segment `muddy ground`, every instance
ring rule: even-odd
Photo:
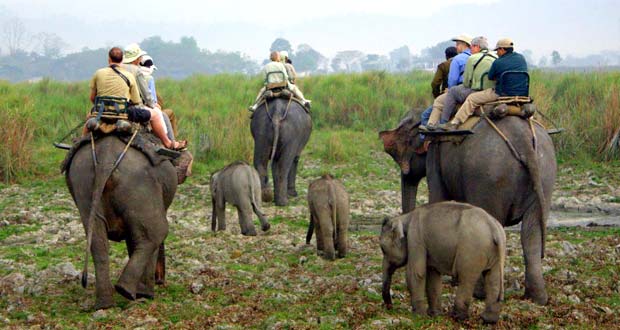
[[[483,306],[482,302],[475,301],[469,322],[458,324],[447,317],[454,296],[446,277],[443,294],[443,315],[435,318],[420,318],[411,316],[402,270],[397,272],[393,284],[394,310],[386,311],[381,302],[381,252],[378,246],[377,227],[384,217],[398,215],[400,208],[398,172],[382,155],[375,155],[366,165],[377,170],[359,173],[342,166],[333,166],[314,161],[305,161],[298,183],[299,197],[292,199],[289,206],[280,208],[265,204],[263,208],[272,223],[272,230],[255,237],[241,237],[235,210],[227,209],[228,231],[215,234],[210,231],[211,210],[207,175],[197,176],[181,186],[169,213],[170,231],[167,241],[168,265],[167,284],[157,288],[155,299],[130,302],[116,295],[116,308],[94,311],[93,274],[87,289],[82,289],[78,280],[86,238],[76,210],[61,177],[33,184],[5,186],[0,189],[0,328],[18,329],[113,328],[123,329],[182,328],[247,329],[403,329],[413,327],[441,329],[464,328],[484,328],[478,316]],[[560,169],[554,197],[551,225],[586,225],[579,227],[554,227],[548,232],[544,274],[550,298],[549,306],[538,306],[522,298],[524,278],[518,227],[508,231],[508,257],[505,276],[507,292],[501,318],[496,329],[620,329],[620,228],[612,226],[620,215],[620,188],[617,177],[605,177],[617,169],[605,169],[591,172],[577,166],[563,165]],[[304,245],[308,214],[305,199],[308,183],[327,168],[342,179],[351,196],[350,254],[331,263],[316,256],[314,239],[311,246]],[[114,282],[127,259],[123,243],[112,243],[112,275]],[[419,202],[425,202],[427,189],[422,187]]]

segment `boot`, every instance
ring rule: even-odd
[[[460,125],[452,122],[448,122],[448,123],[441,124],[437,126],[438,131],[439,130],[446,131],[456,131],[458,127]]]

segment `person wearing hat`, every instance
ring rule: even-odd
[[[109,67],[97,70],[90,82],[91,93],[90,98],[91,102],[94,102],[96,97],[101,96],[109,96],[125,98],[131,104],[126,110],[129,120],[133,122],[144,123],[150,121],[155,135],[162,140],[165,147],[172,149],[181,149],[185,147],[186,142],[179,143],[168,139],[162,119],[159,111],[143,106],[135,76],[120,66],[123,59],[123,51],[117,47],[113,47],[108,54],[108,59]]]
[[[471,56],[470,46],[472,38],[467,35],[461,35],[452,39],[455,43],[455,45],[458,54],[452,59],[448,76],[448,90],[453,87],[463,83],[463,75],[468,58]],[[419,127],[423,130],[434,130],[441,119],[441,114],[443,110],[446,96],[446,92],[436,98],[433,104],[433,108],[427,125]]]
[[[455,86],[449,90],[446,96],[444,104],[444,108],[441,114],[441,122],[447,123],[456,110],[456,105],[460,103],[462,104],[471,93],[494,87],[495,83],[486,76],[492,64],[497,58],[495,53],[489,51],[488,42],[484,36],[480,36],[473,39],[470,47],[472,55],[468,59],[463,76],[463,84]],[[441,123],[437,128],[441,129],[446,125]]]
[[[176,130],[176,122],[172,122],[175,118],[174,114],[171,109],[163,109],[158,99],[153,72],[158,69],[154,64],[152,57],[149,55],[144,55],[141,57],[139,69],[145,78],[147,82],[149,92],[154,101],[156,107],[160,109],[162,113],[162,117],[166,126],[167,135],[170,140],[175,140]]]
[[[508,38],[504,38],[497,42],[495,50],[499,58],[492,63],[488,73],[488,79],[496,82],[494,87],[470,94],[457,112],[454,118],[444,129],[449,130],[453,130],[470,117],[474,113],[475,109],[487,103],[495,101],[501,96],[528,96],[529,90],[528,79],[526,75],[512,75],[504,77],[500,84],[497,82],[504,72],[513,71],[527,72],[528,68],[524,57],[520,54],[514,52],[514,44],[512,40]]]
[[[287,51],[281,51],[280,54],[280,58],[286,69],[290,84],[295,84],[297,75],[294,66],[293,67],[292,62],[290,59]]]

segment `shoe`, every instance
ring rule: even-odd
[[[428,123],[427,125],[420,125],[419,128],[420,130],[425,131],[435,131],[437,129],[437,125],[432,123]]]
[[[185,151],[187,147],[187,142],[186,140],[182,140],[180,141],[171,141],[173,142],[171,146],[167,149],[169,149],[177,151]]]
[[[304,106],[308,109],[312,108],[311,107],[311,101],[309,100],[307,100],[304,102]]]
[[[251,112],[254,112],[257,108],[257,107],[256,103],[255,105],[253,105],[249,107],[248,106],[248,110]]]
[[[459,124],[458,124],[450,122],[442,124],[441,124],[437,126],[437,129],[444,131],[455,131],[459,125]]]

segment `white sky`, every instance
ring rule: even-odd
[[[305,42],[326,56],[333,56],[337,51],[354,49],[369,53],[387,54],[393,49],[405,45],[415,52],[462,33],[487,36],[492,44],[499,38],[508,36],[514,39],[518,50],[531,49],[536,57],[549,54],[553,50],[581,56],[606,50],[620,50],[620,0],[427,0],[423,1],[387,0],[364,0],[258,1],[239,0],[219,1],[161,0],[155,1],[104,0],[0,0],[0,17],[16,16],[23,19],[31,33],[46,32],[58,34],[69,46],[68,51],[78,50],[83,47],[96,48],[113,45],[124,45],[157,35],[164,39],[177,41],[183,36],[194,36],[200,47],[212,50],[240,51],[256,59],[266,58],[270,43],[276,38],[285,37],[294,47]]]

